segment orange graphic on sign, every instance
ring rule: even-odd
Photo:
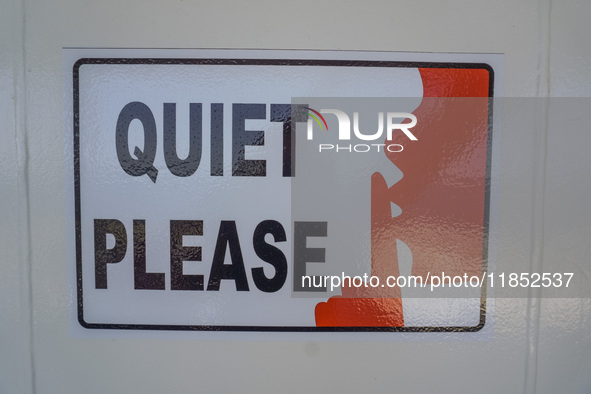
[[[403,152],[387,153],[387,157],[404,173],[402,179],[389,188],[381,174],[374,172],[371,182],[371,275],[379,277],[382,284],[386,282],[387,276],[399,276],[396,240],[404,242],[412,252],[412,275],[419,275],[426,279],[427,273],[454,275],[478,275],[482,273],[485,219],[485,196],[487,177],[487,152],[489,117],[489,71],[485,69],[453,68],[419,68],[423,84],[423,100],[414,113],[419,121],[412,131],[418,140],[409,142],[404,136],[394,133],[392,142],[404,144]],[[331,297],[327,302],[317,304],[315,311],[316,325],[334,327],[403,327],[404,323],[401,293],[398,287],[342,287],[342,296]],[[398,216],[392,217],[391,202],[399,206],[403,212]]]

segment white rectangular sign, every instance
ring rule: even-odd
[[[488,220],[490,206],[491,110],[488,99],[494,95],[497,56],[376,53],[366,52],[99,50],[65,49],[67,120],[68,182],[71,186],[72,259],[75,263],[76,313],[81,326],[91,329],[223,330],[236,331],[478,331],[485,323],[485,286],[476,286],[463,298],[422,298],[438,280],[481,277],[486,273]],[[407,285],[414,277],[425,281],[423,287]]]

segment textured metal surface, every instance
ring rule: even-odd
[[[194,3],[190,2],[11,0],[0,4],[0,59],[1,113],[0,267],[0,392],[12,393],[196,392],[298,392],[302,391],[437,392],[585,393],[590,391],[591,305],[588,300],[496,300],[494,307],[494,330],[489,340],[475,342],[468,334],[464,337],[405,335],[400,342],[359,341],[333,334],[324,341],[311,342],[301,337],[269,336],[237,341],[94,339],[71,338],[68,333],[68,280],[66,218],[63,135],[62,47],[160,47],[261,48],[505,53],[504,96],[591,96],[589,35],[591,8],[587,1],[463,2],[418,1],[337,3],[328,1],[287,3],[274,1]],[[533,133],[506,132],[503,137],[497,224],[497,258],[531,263],[535,268],[557,259],[574,259],[587,266],[591,233],[588,205],[583,197],[591,192],[587,148],[591,142],[591,134],[578,128],[547,134],[542,126]]]

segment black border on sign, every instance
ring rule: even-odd
[[[256,332],[477,332],[485,326],[487,285],[485,281],[481,290],[479,323],[475,326],[404,327],[326,327],[304,326],[236,326],[202,325],[119,324],[91,323],[84,321],[82,267],[82,249],[80,186],[80,126],[79,101],[80,97],[79,70],[82,65],[114,64],[181,65],[220,65],[325,66],[358,67],[438,68],[475,69],[486,69],[489,74],[489,91],[486,176],[485,183],[483,254],[482,271],[485,276],[488,270],[489,213],[490,207],[492,136],[492,117],[494,90],[494,71],[491,66],[485,63],[427,62],[349,60],[269,59],[182,58],[81,58],[73,65],[73,131],[75,200],[77,306],[78,321],[84,328],[93,329],[142,330],[197,331],[233,331]]]

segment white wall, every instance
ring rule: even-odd
[[[483,341],[424,336],[394,341],[319,341],[291,340],[288,334],[277,340],[202,341],[196,340],[79,339],[68,336],[68,271],[65,222],[66,218],[63,139],[62,47],[230,48],[248,48],[500,53],[505,55],[504,96],[591,96],[591,3],[585,0],[540,1],[428,0],[376,1],[240,1],[42,0],[3,0],[0,4],[0,111],[2,143],[0,149],[0,393],[268,392],[331,391],[395,392],[398,387],[406,392],[557,393],[588,393],[591,389],[591,303],[587,300],[496,300],[493,337]],[[537,133],[512,136],[504,131],[499,194],[497,257],[538,267],[566,258],[580,263],[590,275],[591,212],[582,197],[591,192],[590,160],[585,148],[591,144],[589,130],[541,128]]]

